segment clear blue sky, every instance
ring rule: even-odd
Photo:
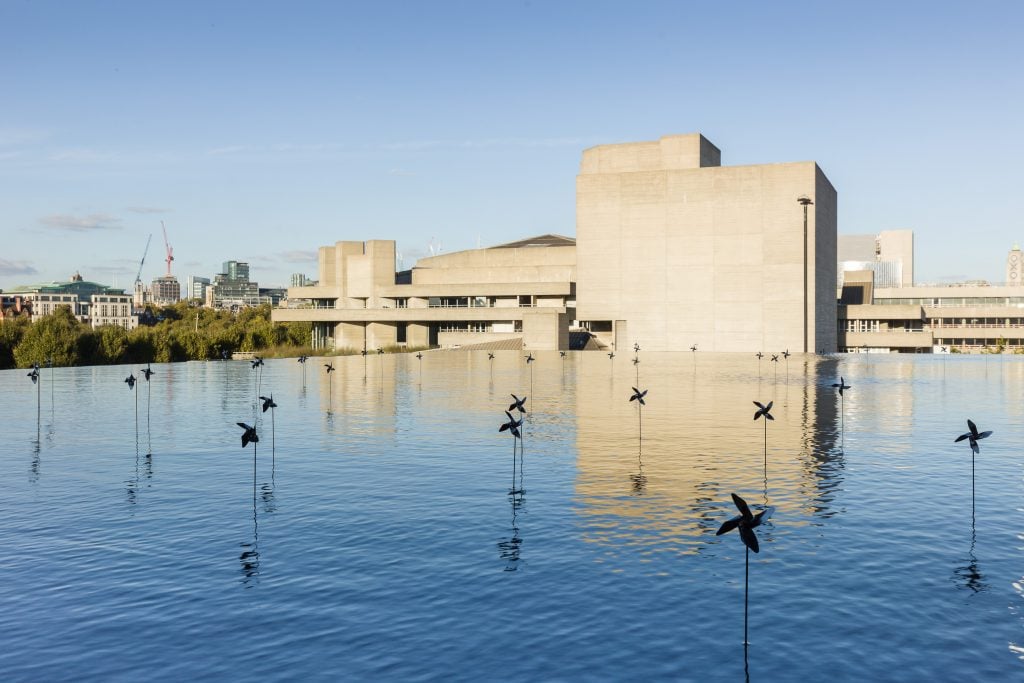
[[[575,176],[584,147],[700,131],[722,149],[724,165],[816,160],[839,191],[841,234],[908,228],[916,231],[917,281],[972,278],[1003,279],[1006,251],[1024,236],[1021,161],[1024,156],[1024,4],[1016,2],[498,2],[55,2],[0,0],[0,287],[66,278],[77,269],[88,279],[130,287],[149,233],[154,235],[142,276],[147,281],[164,270],[160,219],[166,222],[178,277],[213,275],[225,259],[247,260],[261,285],[287,284],[290,272],[316,276],[315,249],[340,239],[395,238],[408,268],[434,238],[446,252],[543,233],[575,234]]]

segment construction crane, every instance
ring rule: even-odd
[[[169,245],[165,226],[163,221],[161,221],[166,251],[166,256],[165,260],[167,265],[167,277],[171,277],[171,262],[174,260],[172,247]]]
[[[135,280],[135,284],[137,285],[141,283],[141,274],[142,270],[151,240],[153,234],[150,234],[147,240],[147,242],[139,267]]]

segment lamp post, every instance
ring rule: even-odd
[[[808,348],[807,340],[808,336],[808,276],[807,272],[808,264],[808,242],[807,238],[808,230],[808,206],[814,202],[807,196],[802,196],[798,198],[798,203],[803,206],[803,352],[807,354]]]

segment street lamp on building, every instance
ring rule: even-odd
[[[805,195],[798,198],[798,203],[803,206],[803,352],[807,354],[808,348],[808,273],[808,206],[814,203],[811,198]]]

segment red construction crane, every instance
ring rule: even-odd
[[[161,221],[165,243],[166,252],[167,276],[171,277],[171,262],[174,260],[172,247],[169,245],[165,226],[163,221]]]

